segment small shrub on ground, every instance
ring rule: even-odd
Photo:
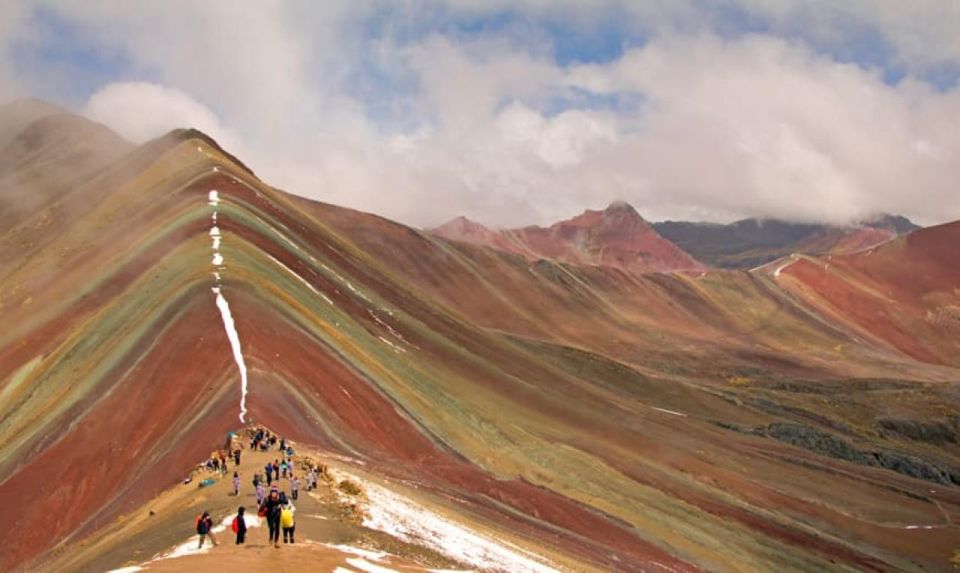
[[[343,492],[349,495],[355,496],[361,494],[362,490],[360,486],[354,482],[347,479],[343,479],[339,484],[339,489]]]

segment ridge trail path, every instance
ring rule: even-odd
[[[294,459],[300,484],[299,500],[291,500],[296,508],[296,544],[281,544],[279,549],[268,544],[268,531],[264,520],[260,528],[249,525],[257,517],[257,501],[252,481],[254,473],[262,474],[266,462],[280,459],[280,451],[275,447],[264,453],[243,449],[239,468],[229,458],[227,475],[205,470],[198,470],[190,483],[177,485],[103,529],[85,542],[65,547],[58,558],[44,565],[60,571],[130,571],[189,572],[227,567],[233,570],[278,572],[298,570],[351,572],[376,570],[404,572],[456,567],[455,563],[427,549],[405,543],[352,522],[346,515],[332,484],[319,479],[316,491],[306,492],[306,473],[300,470],[299,463],[303,458],[298,448]],[[195,518],[204,511],[209,511],[216,525],[226,522],[226,529],[215,533],[218,545],[210,548],[207,540],[203,552],[196,552],[198,537],[195,531]],[[240,504],[246,508],[248,530],[245,544],[237,547],[230,523]],[[233,496],[233,471],[240,471],[241,484],[239,496]],[[290,496],[290,478],[272,482]],[[199,489],[198,483],[210,476],[217,481],[212,485]],[[160,557],[176,549],[186,553],[173,557]],[[323,457],[309,452],[302,452],[315,460],[323,461]],[[397,555],[414,557],[410,561]]]

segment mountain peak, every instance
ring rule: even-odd
[[[508,252],[516,252],[502,234],[466,217],[461,215],[435,228],[426,230],[429,233],[447,239],[481,246],[485,246]]]
[[[605,219],[609,219],[613,218],[618,221],[626,221],[642,223],[646,225],[646,221],[633,206],[626,202],[621,200],[617,200],[610,203],[604,212]]]
[[[432,231],[459,231],[459,232],[471,230],[472,231],[488,230],[484,225],[469,218],[463,215],[460,215],[433,229],[429,229]]]
[[[605,210],[606,212],[623,211],[637,213],[634,207],[627,202],[622,200],[614,200],[609,204]]]
[[[872,228],[889,230],[899,235],[911,232],[921,228],[906,217],[899,215],[892,215],[887,213],[883,213],[865,220],[860,224]]]

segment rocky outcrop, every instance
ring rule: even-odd
[[[716,426],[733,431],[771,438],[823,455],[861,465],[882,468],[915,478],[944,485],[960,485],[960,470],[953,468],[949,469],[916,456],[889,450],[873,449],[863,449],[836,435],[813,427],[787,422],[778,422],[763,426],[750,428],[719,421],[712,421]]]
[[[901,436],[915,441],[919,441],[941,446],[950,443],[958,443],[957,430],[949,424],[941,421],[931,422],[923,422],[914,420],[892,419],[881,419],[876,422],[883,436]]]

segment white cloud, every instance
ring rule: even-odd
[[[883,82],[877,73],[831,61],[797,45],[769,37],[752,37],[730,43],[704,36],[662,39],[630,52],[612,65],[583,67],[570,71],[575,81],[607,90],[637,90],[650,98],[640,131],[609,159],[611,168],[650,181],[654,188],[646,199],[663,203],[664,214],[684,216],[683,212],[669,213],[672,205],[695,205],[733,214],[768,215],[790,218],[843,221],[868,215],[878,210],[905,212],[927,221],[960,216],[954,183],[960,175],[960,138],[945,125],[960,112],[960,91],[941,93],[909,81],[894,87]],[[917,203],[917,192],[927,200]]]
[[[776,31],[789,32],[834,47],[840,47],[850,40],[851,26],[861,26],[875,32],[894,51],[896,60],[915,71],[924,71],[947,62],[957,63],[960,59],[960,3],[948,0],[846,0],[840,3],[833,0],[809,0],[797,1],[775,0],[738,0],[740,4],[755,16],[767,21]]]
[[[213,112],[182,91],[147,82],[124,82],[110,84],[93,94],[82,111],[86,117],[105,124],[129,141],[141,143],[160,136],[176,128],[196,128],[229,145],[233,139]]]
[[[497,12],[507,3],[426,2],[397,6],[335,2],[205,3],[48,2],[48,8],[77,26],[94,47],[124,55],[127,77],[151,79],[108,84],[91,96],[84,111],[137,141],[179,126],[193,125],[222,140],[269,182],[307,196],[376,212],[411,224],[432,225],[462,212],[492,224],[542,223],[617,199],[630,200],[650,218],[678,217],[723,219],[752,215],[841,221],[878,211],[902,212],[927,223],[960,217],[954,185],[960,178],[960,136],[952,118],[960,117],[959,90],[938,91],[911,76],[894,86],[884,83],[879,71],[839,63],[795,38],[830,46],[847,41],[843,26],[851,21],[879,30],[904,65],[918,74],[939,62],[960,62],[956,9],[927,1],[913,13],[898,2],[852,2],[816,11],[799,2],[740,0],[735,3],[794,41],[763,34],[724,40],[710,32],[719,16],[679,0],[641,3],[522,3],[520,24],[494,33],[462,33],[442,28],[444,18]],[[551,54],[550,35],[537,28],[539,22],[565,20],[592,32],[612,12],[651,35],[647,44],[629,49],[617,60],[599,65],[558,65]],[[8,63],[0,49],[0,80]],[[794,33],[798,21],[806,24],[805,35]],[[612,105],[620,97],[636,105]]]

